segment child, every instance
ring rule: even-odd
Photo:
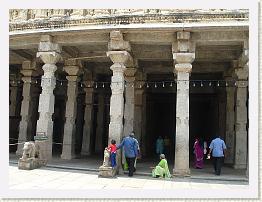
[[[111,143],[108,147],[108,149],[110,152],[110,156],[111,166],[112,168],[116,167],[116,152],[117,148],[116,146],[116,142],[113,138],[111,141]]]

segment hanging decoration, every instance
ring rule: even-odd
[[[190,86],[196,88],[211,88],[220,87],[218,88],[227,87],[243,87],[237,85],[237,80],[188,80],[190,81],[184,80],[177,80],[169,81],[171,80],[153,81],[146,81],[138,80],[140,81],[130,82],[126,82],[125,80],[124,85],[126,89],[126,87],[139,88],[152,88],[150,87],[157,88],[169,88],[176,87],[176,85],[180,82],[187,84],[189,83]],[[85,88],[100,88],[111,87],[111,84],[116,83],[117,86],[118,84],[123,82],[96,81],[89,81],[86,87],[84,83],[88,81],[69,81],[65,79],[57,79],[57,84],[62,86],[72,82],[79,82],[81,87]],[[38,78],[33,81],[32,81],[10,80],[9,82],[13,85],[19,85],[24,83],[39,84],[45,79],[51,80],[49,79],[51,78]],[[243,81],[243,84],[249,81],[245,80],[247,81]]]

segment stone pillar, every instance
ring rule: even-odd
[[[102,152],[104,148],[102,148],[103,144],[103,140],[104,126],[104,110],[105,104],[104,99],[104,95],[105,94],[101,93],[99,94],[98,95],[98,104],[97,121],[96,135],[95,146],[95,152],[97,153]]]
[[[45,64],[43,66],[44,76],[43,74],[41,84],[42,88],[42,92],[39,99],[39,119],[37,123],[37,134],[43,134],[48,137],[42,149],[46,159],[48,160],[52,158],[52,151],[53,125],[52,116],[54,112],[54,96],[53,91],[55,87],[56,83],[56,79],[54,73],[56,71],[57,67],[55,64],[60,60],[61,56],[61,50],[58,44],[53,43],[51,36],[47,35],[42,35],[37,54]]]
[[[234,143],[235,137],[234,124],[235,120],[234,113],[234,103],[235,87],[230,85],[227,87],[226,88],[226,133],[225,140],[227,148],[227,155],[225,159],[225,163],[232,164],[234,163],[234,150],[235,146]],[[228,81],[232,80],[232,77],[228,77],[224,80]]]
[[[86,94],[85,95],[85,104],[84,121],[83,136],[82,143],[82,147],[81,154],[84,155],[90,155],[90,143],[93,130],[93,123],[92,125],[93,117],[93,102],[94,98],[93,94],[94,90],[91,86],[90,88],[86,88],[84,89]]]
[[[146,155],[147,154],[146,145],[146,134],[147,128],[146,130],[147,126],[146,127],[147,119],[147,95],[145,92],[142,96],[142,135],[140,144],[141,146],[142,155]]]
[[[177,43],[173,45],[173,50],[176,50],[173,53],[173,58],[176,62],[175,67],[175,71],[173,72],[177,74],[177,88],[176,111],[176,126],[175,157],[175,161],[173,173],[176,175],[186,176],[190,174],[189,163],[189,78],[192,67],[191,63],[193,62],[195,57],[195,53],[190,52],[190,42],[189,40],[190,36],[190,32],[177,32]]]
[[[123,135],[126,136],[132,132],[133,130],[134,132],[134,109],[135,111],[134,101],[135,97],[134,99],[135,93],[134,95],[135,89],[135,83],[134,85],[136,69],[134,68],[126,68],[125,73],[124,71],[126,84],[125,92],[125,96],[124,115],[124,131]]]
[[[23,99],[21,109],[21,116],[22,118],[19,125],[19,131],[18,142],[32,141],[32,126],[33,128],[32,119],[33,113],[32,111],[34,107],[32,101],[34,86],[33,86],[36,81],[34,77],[35,76],[37,76],[35,62],[28,61],[24,61],[22,65],[22,70],[21,72],[23,76],[22,79],[24,83],[23,86]],[[18,155],[22,155],[22,152],[23,144],[18,144],[17,150],[16,153]]]
[[[82,66],[80,61],[75,59],[65,60],[65,65],[64,69],[68,75],[66,77],[68,81],[67,93],[66,112],[65,116],[66,120],[64,128],[63,145],[61,157],[63,159],[67,159],[69,160],[74,158],[75,156],[75,146],[76,126],[77,104],[78,87],[79,75],[80,75]]]
[[[123,135],[123,127],[124,105],[124,99],[123,95],[124,91],[124,72],[126,68],[133,65],[133,60],[129,52],[131,49],[129,42],[124,41],[122,33],[119,31],[112,31],[110,34],[110,40],[108,44],[108,50],[107,55],[112,61],[114,64],[109,68],[113,71],[113,75],[111,79],[111,89],[110,112],[109,137],[107,141],[111,141],[111,139],[115,139],[118,145],[122,139]],[[119,152],[117,154],[117,160],[118,170],[121,163],[121,156]]]
[[[16,114],[16,107],[18,96],[17,97],[18,93],[18,85],[17,81],[14,81],[14,80],[10,82],[10,93],[9,97],[10,95],[9,101],[10,99],[9,108],[9,116],[15,116]]]
[[[143,88],[139,88],[135,90],[135,104],[134,127],[135,135],[139,142],[139,143],[141,147],[142,131],[143,131],[142,126],[143,107],[143,96],[144,90]]]
[[[238,79],[237,83],[236,94],[235,118],[235,161],[234,168],[239,169],[246,169],[247,167],[247,146],[248,142],[247,129],[247,92],[248,80],[247,82],[248,76],[248,53],[246,53],[241,59],[239,62],[239,67],[241,68],[235,69],[235,73]]]

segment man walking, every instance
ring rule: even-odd
[[[225,157],[226,146],[224,141],[217,135],[211,142],[210,146],[209,147],[210,150],[209,151],[208,158],[210,158],[210,155],[212,151],[213,162],[215,173],[216,175],[220,175],[224,157]]]
[[[124,152],[125,156],[128,166],[129,173],[128,176],[132,177],[133,175],[134,170],[134,166],[135,160],[138,155],[138,145],[137,141],[134,137],[134,133],[130,133],[130,135],[124,138],[120,145],[117,146],[117,149],[124,147]]]

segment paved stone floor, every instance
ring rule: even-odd
[[[119,176],[115,178],[102,178],[98,177],[97,173],[77,170],[69,170],[54,168],[43,167],[39,169],[31,170],[19,170],[16,164],[9,164],[9,188],[12,190],[37,189],[41,190],[46,189],[64,190],[67,189],[73,190],[94,189],[103,190],[112,189],[158,189],[162,190],[169,189],[190,189],[188,190],[197,189],[219,189],[221,188],[230,190],[235,189],[246,189],[248,186],[248,182],[244,181],[239,181],[205,180],[201,179],[179,178],[173,178],[170,180],[158,179],[154,179],[148,176],[139,175],[135,175],[131,178],[124,175]]]

